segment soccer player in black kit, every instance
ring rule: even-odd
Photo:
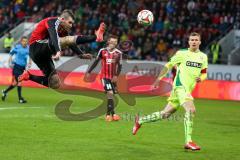
[[[80,35],[70,36],[69,33],[73,25],[74,21],[74,17],[73,13],[69,10],[64,10],[59,17],[50,17],[46,18],[39,22],[35,29],[32,33],[29,41],[30,57],[40,69],[43,72],[44,76],[39,76],[33,75],[26,71],[19,77],[19,81],[30,80],[43,85],[57,90],[60,86],[60,79],[56,71],[54,66],[53,59],[57,60],[61,57],[62,49],[68,47],[72,49],[80,58],[89,59],[93,58],[91,54],[83,54],[81,50],[76,45],[86,43],[97,41],[95,42],[99,42],[103,41],[103,35],[105,31],[105,24],[101,23],[99,28],[95,31],[95,35],[90,35],[86,36],[84,35]]]

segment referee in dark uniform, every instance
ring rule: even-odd
[[[5,101],[6,98],[9,91],[10,91],[17,86],[18,95],[19,101],[19,103],[26,103],[27,101],[23,98],[21,93],[22,89],[21,83],[19,82],[18,81],[18,77],[23,73],[26,68],[26,67],[30,68],[32,62],[30,58],[28,63],[27,64],[27,60],[29,56],[29,50],[28,41],[27,37],[22,37],[20,44],[18,44],[10,51],[9,64],[10,67],[13,67],[12,74],[13,74],[12,83],[7,89],[3,90],[2,91],[2,101]],[[14,60],[13,58],[14,56]]]

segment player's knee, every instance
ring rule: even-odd
[[[191,108],[190,111],[193,115],[196,113],[196,109],[195,108]]]
[[[70,45],[75,44],[76,40],[76,36],[64,36],[66,37],[61,37],[60,39],[60,43],[62,48],[65,48]]]
[[[54,74],[56,75],[51,76],[49,79],[49,87],[53,89],[57,89],[60,88],[60,80],[58,76],[59,75]]]
[[[114,95],[112,91],[108,91],[107,94],[107,98],[109,99],[113,99],[113,95]]]

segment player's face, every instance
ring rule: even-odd
[[[116,47],[118,43],[118,39],[114,38],[110,38],[108,41],[108,45],[109,49],[113,49],[116,48]]]
[[[190,36],[189,39],[189,41],[188,41],[190,49],[194,50],[199,49],[199,47],[201,43],[200,37],[198,36]]]
[[[27,46],[28,40],[25,38],[24,37],[21,41],[22,46],[25,47]]]
[[[62,25],[66,31],[70,32],[72,27],[73,27],[74,20],[71,18],[73,17],[69,17],[65,19],[62,19]]]

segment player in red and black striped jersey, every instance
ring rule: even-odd
[[[19,77],[19,81],[26,80],[30,80],[48,87],[56,89],[60,87],[60,79],[57,74],[55,68],[54,64],[52,59],[57,60],[61,57],[62,50],[67,47],[71,48],[80,58],[91,59],[93,55],[89,54],[83,54],[81,50],[77,46],[78,44],[87,43],[95,41],[99,42],[103,41],[103,36],[105,29],[105,24],[101,22],[99,29],[95,31],[95,35],[90,35],[86,36],[82,35],[77,35],[73,36],[69,35],[74,22],[74,17],[73,13],[69,10],[64,10],[59,17],[50,17],[46,18],[39,22],[35,29],[32,33],[29,42],[30,56],[31,58],[44,74],[44,76],[37,76],[33,75],[26,71]]]
[[[107,106],[106,121],[110,121],[115,120],[113,121],[117,121],[121,118],[116,114],[115,115],[114,107],[114,103],[113,99],[116,92],[116,84],[119,73],[120,74],[122,66],[122,52],[116,48],[116,47],[118,43],[118,37],[111,35],[108,39],[106,48],[102,48],[98,53],[97,57],[93,64],[90,67],[87,72],[87,76],[88,78],[92,70],[96,67],[100,60],[101,60],[101,68],[100,77],[104,88],[107,94],[108,103]]]

